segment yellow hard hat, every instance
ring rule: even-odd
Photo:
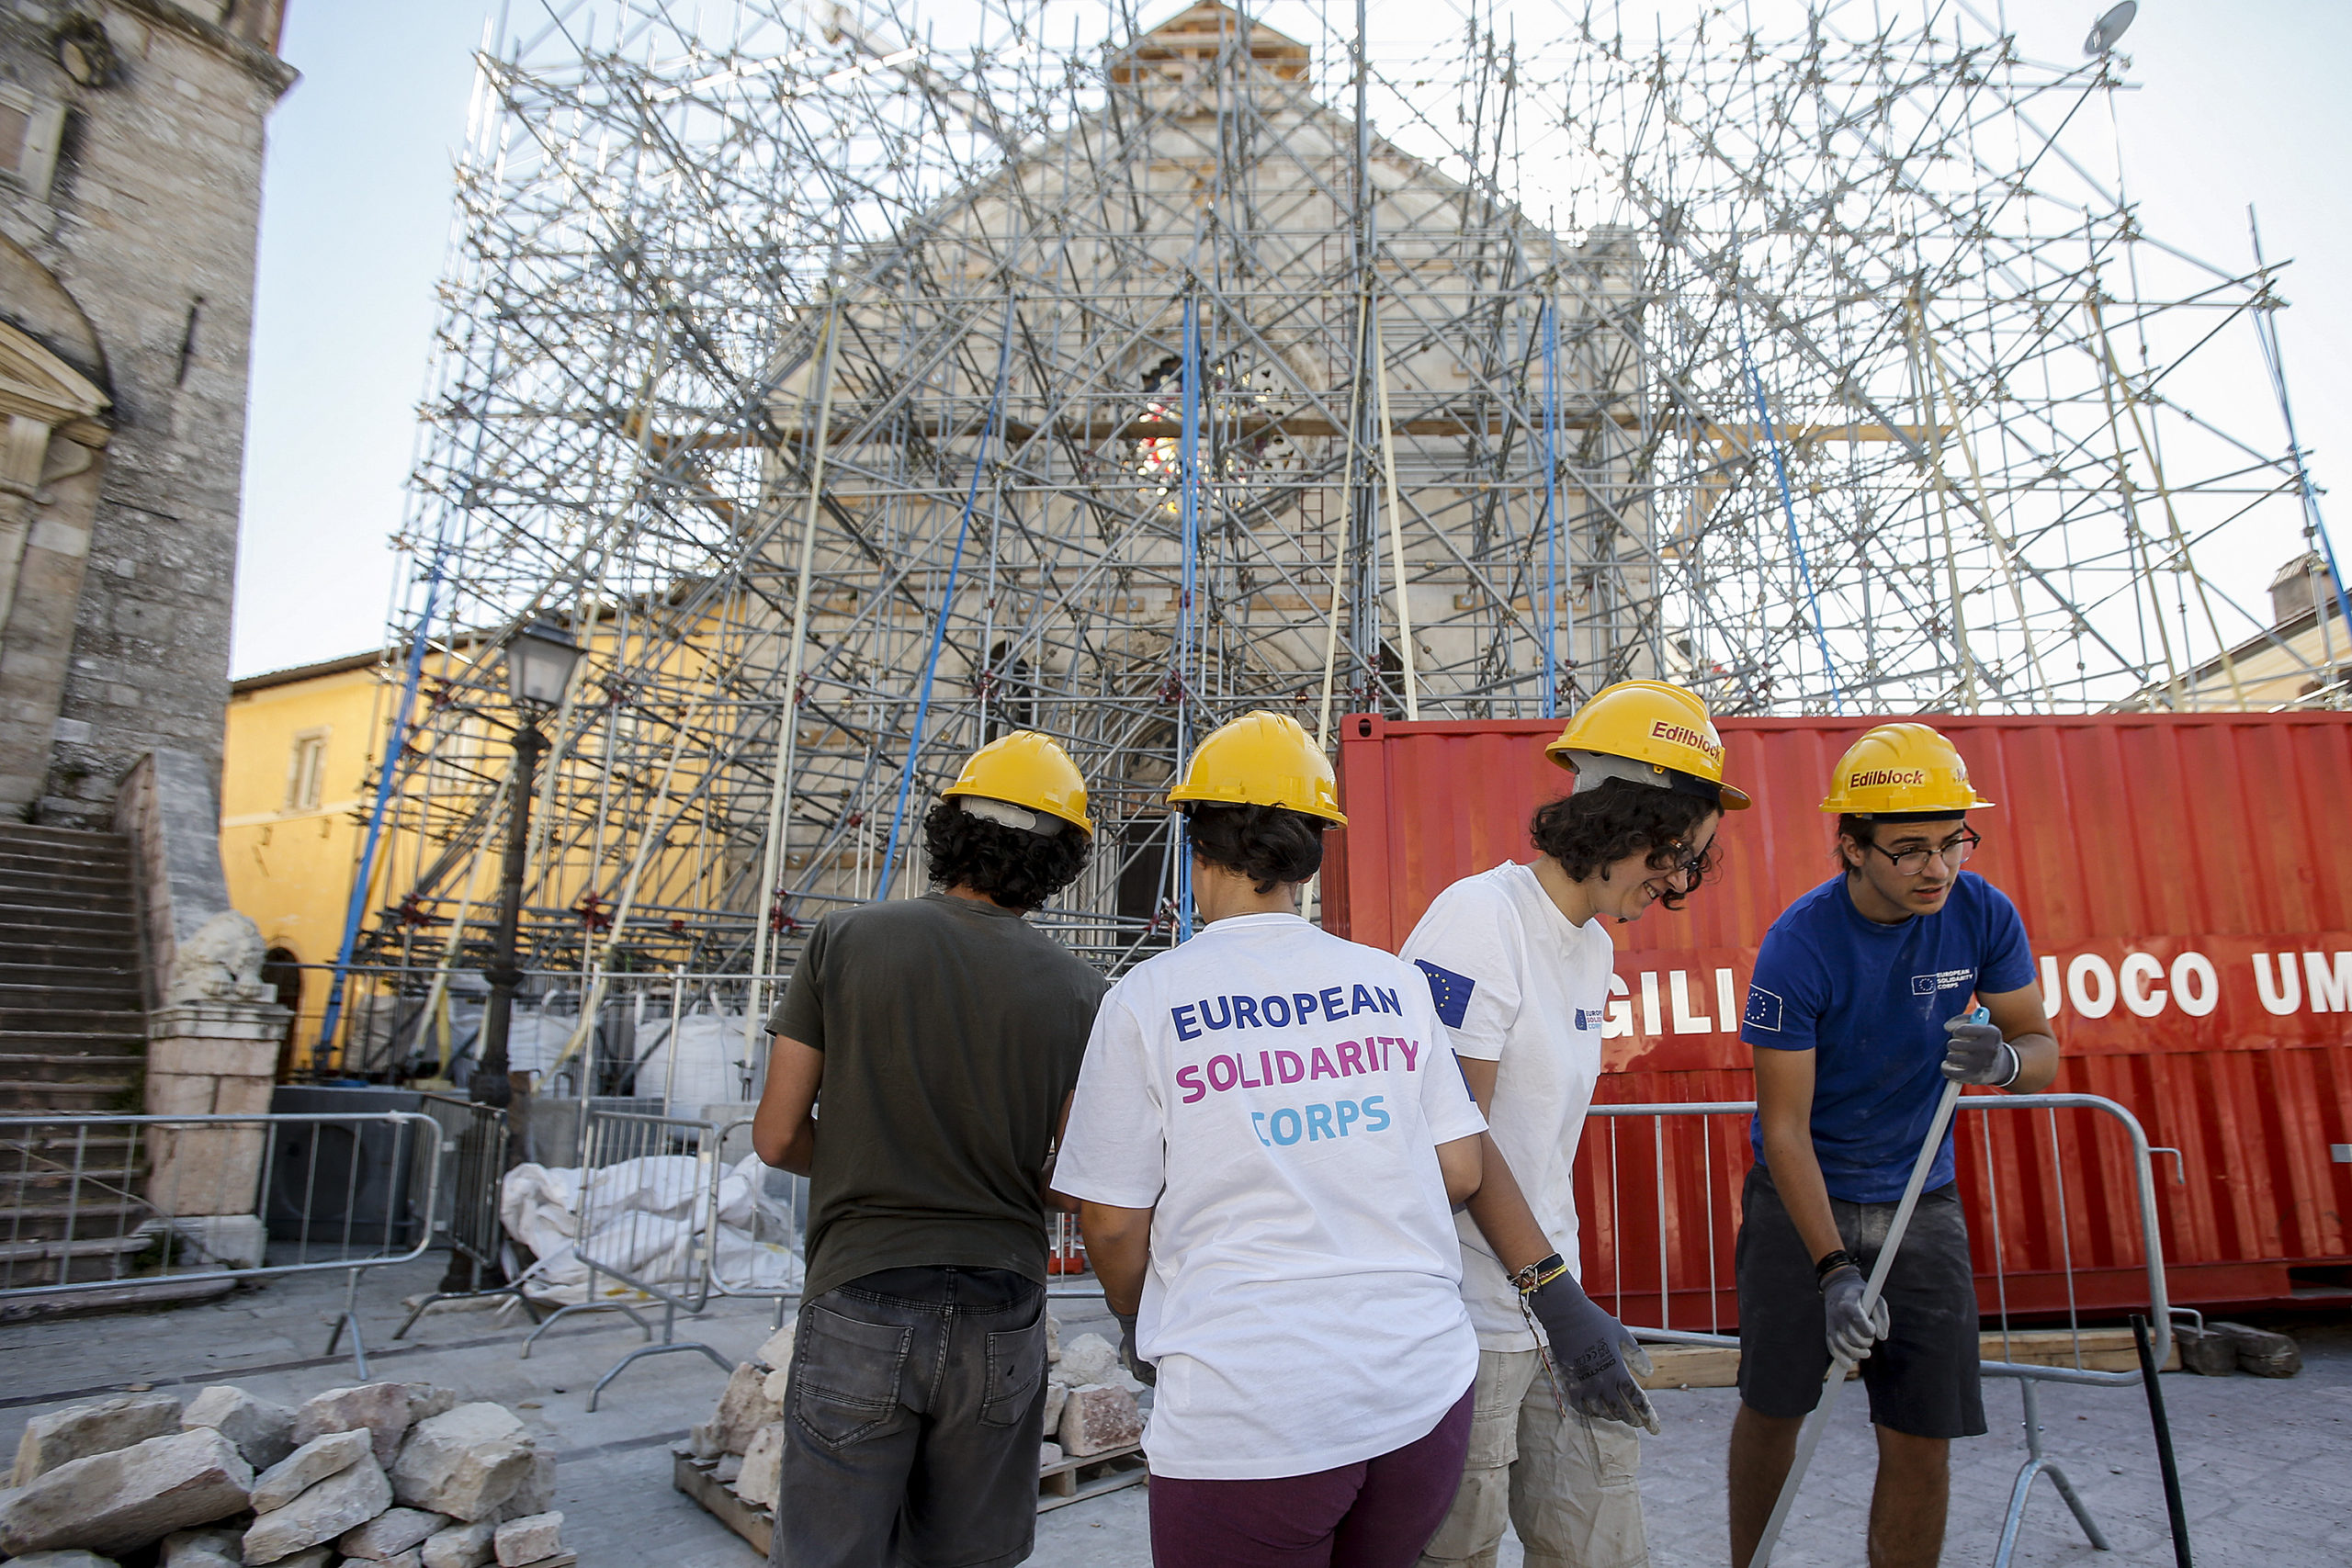
[[[1746,809],[1752,804],[1749,796],[1723,779],[1723,744],[1702,698],[1688,689],[1660,681],[1631,680],[1611,684],[1598,693],[1573,715],[1562,734],[1546,747],[1546,754],[1558,765],[1577,772],[1572,754],[1579,752],[1644,763],[1654,776],[1639,780],[1672,788],[1677,774],[1713,788],[1724,810]]]
[[[1819,805],[1823,812],[1872,816],[1957,812],[1996,804],[1979,795],[1969,781],[1966,763],[1950,739],[1932,728],[1917,722],[1883,724],[1866,732],[1847,750],[1836,766],[1830,793]]]
[[[1338,807],[1335,773],[1329,760],[1295,719],[1258,709],[1225,725],[1199,742],[1181,784],[1168,793],[1170,803],[1281,806],[1344,827],[1347,819]]]
[[[996,800],[1054,816],[1091,834],[1094,828],[1087,814],[1088,795],[1082,774],[1064,750],[1048,736],[1023,729],[1002,737],[978,750],[967,761],[955,783],[942,793],[946,796],[975,796]]]

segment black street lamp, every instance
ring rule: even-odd
[[[482,1024],[479,1062],[469,1085],[469,1098],[475,1102],[504,1107],[514,1099],[507,1051],[514,994],[522,978],[518,959],[519,923],[528,839],[528,818],[538,760],[548,745],[537,726],[539,716],[560,705],[582,651],[567,632],[547,622],[536,622],[517,631],[505,648],[505,661],[511,694],[522,719],[512,739],[515,754],[508,814],[508,835],[503,861],[500,908],[491,964],[484,972],[490,987]]]

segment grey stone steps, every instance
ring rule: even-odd
[[[0,847],[0,875],[62,875],[106,881],[114,886],[128,886],[132,874],[127,859],[113,861],[81,857],[55,858],[29,855]]]
[[[6,944],[0,944],[0,983],[78,987],[99,986],[137,990],[141,980],[135,965],[112,955],[74,954],[69,962],[18,963],[9,958]]]
[[[82,1051],[107,1051],[133,1054],[143,1053],[146,1038],[143,1030],[102,1032],[89,1031],[0,1031],[0,1058]]]
[[[140,981],[136,953],[126,943],[120,948],[98,948],[72,945],[40,945],[0,942],[0,968],[101,973],[121,972],[131,976],[135,986]]]
[[[39,1055],[18,1054],[0,1055],[0,1081],[34,1081],[55,1084],[119,1086],[135,1080],[143,1066],[143,1055],[129,1054],[89,1054],[54,1053]]]
[[[0,1010],[36,1006],[65,1010],[118,1010],[141,1008],[144,1003],[135,981],[110,978],[96,983],[82,984],[36,982],[26,980],[0,979]]]
[[[146,1014],[141,1009],[105,1009],[65,1007],[44,1007],[20,998],[0,1005],[0,1032],[74,1033],[85,1032],[108,1034],[145,1031]]]
[[[0,1102],[12,1114],[51,1112],[95,1114],[139,1114],[139,1105],[128,1102],[138,1081],[137,1075],[126,1073],[112,1082],[59,1082],[0,1077]]]
[[[86,910],[27,901],[21,897],[0,896],[0,932],[45,931],[54,936],[67,932],[89,931],[100,935],[132,936],[135,932],[133,913],[128,908],[118,910]]]
[[[62,828],[19,822],[0,823],[0,847],[25,852],[51,854],[89,852],[128,856],[130,846],[128,835],[116,832]]]

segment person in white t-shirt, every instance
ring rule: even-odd
[[[1576,775],[1572,793],[1538,809],[1530,830],[1538,854],[1532,864],[1508,863],[1455,883],[1437,897],[1399,952],[1422,972],[1468,1083],[1538,1223],[1575,1266],[1579,1246],[1572,1179],[1580,1134],[1601,1066],[1601,1029],[1615,958],[1607,922],[1636,919],[1655,902],[1675,909],[1706,874],[1724,810],[1747,807],[1748,796],[1724,783],[1721,742],[1699,697],[1665,682],[1635,681],[1607,687],[1578,711],[1546,752]],[[1508,1517],[1532,1568],[1642,1568],[1649,1562],[1636,1480],[1641,1445],[1633,1427],[1562,1409],[1544,1371],[1542,1341],[1520,1309],[1504,1264],[1475,1224],[1458,1222],[1464,1297],[1481,1350],[1468,1458],[1457,1495],[1420,1562],[1492,1568]]]
[[[1204,739],[1173,800],[1184,811],[1200,934],[1133,969],[1103,999],[1057,1153],[1054,1189],[1078,1200],[1090,1259],[1126,1334],[1122,1355],[1157,1390],[1147,1435],[1154,1562],[1163,1568],[1266,1568],[1311,1562],[1342,1568],[1408,1568],[1453,1498],[1469,1435],[1478,1343],[1460,1292],[1461,1251],[1448,1211],[1466,1201],[1521,1276],[1529,1308],[1577,1352],[1566,1382],[1578,1403],[1642,1421],[1648,1405],[1615,1349],[1624,1331],[1576,1288],[1491,1148],[1419,973],[1392,955],[1325,934],[1295,913],[1297,892],[1320,865],[1322,829],[1341,822],[1329,761],[1293,720],[1258,712]]]

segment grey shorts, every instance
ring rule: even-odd
[[[1921,1195],[1884,1286],[1891,1337],[1877,1343],[1860,1367],[1874,1423],[1913,1437],[1948,1438],[1983,1435],[1987,1430],[1981,1396],[1979,1316],[1967,1231],[1955,1183]],[[1812,1259],[1763,1165],[1747,1175],[1736,1253],[1741,1344],[1739,1386],[1743,1402],[1761,1416],[1801,1418],[1816,1405],[1830,1362],[1824,1306]],[[1897,1204],[1848,1202],[1832,1198],[1831,1208],[1844,1246],[1866,1272],[1873,1267]]]

